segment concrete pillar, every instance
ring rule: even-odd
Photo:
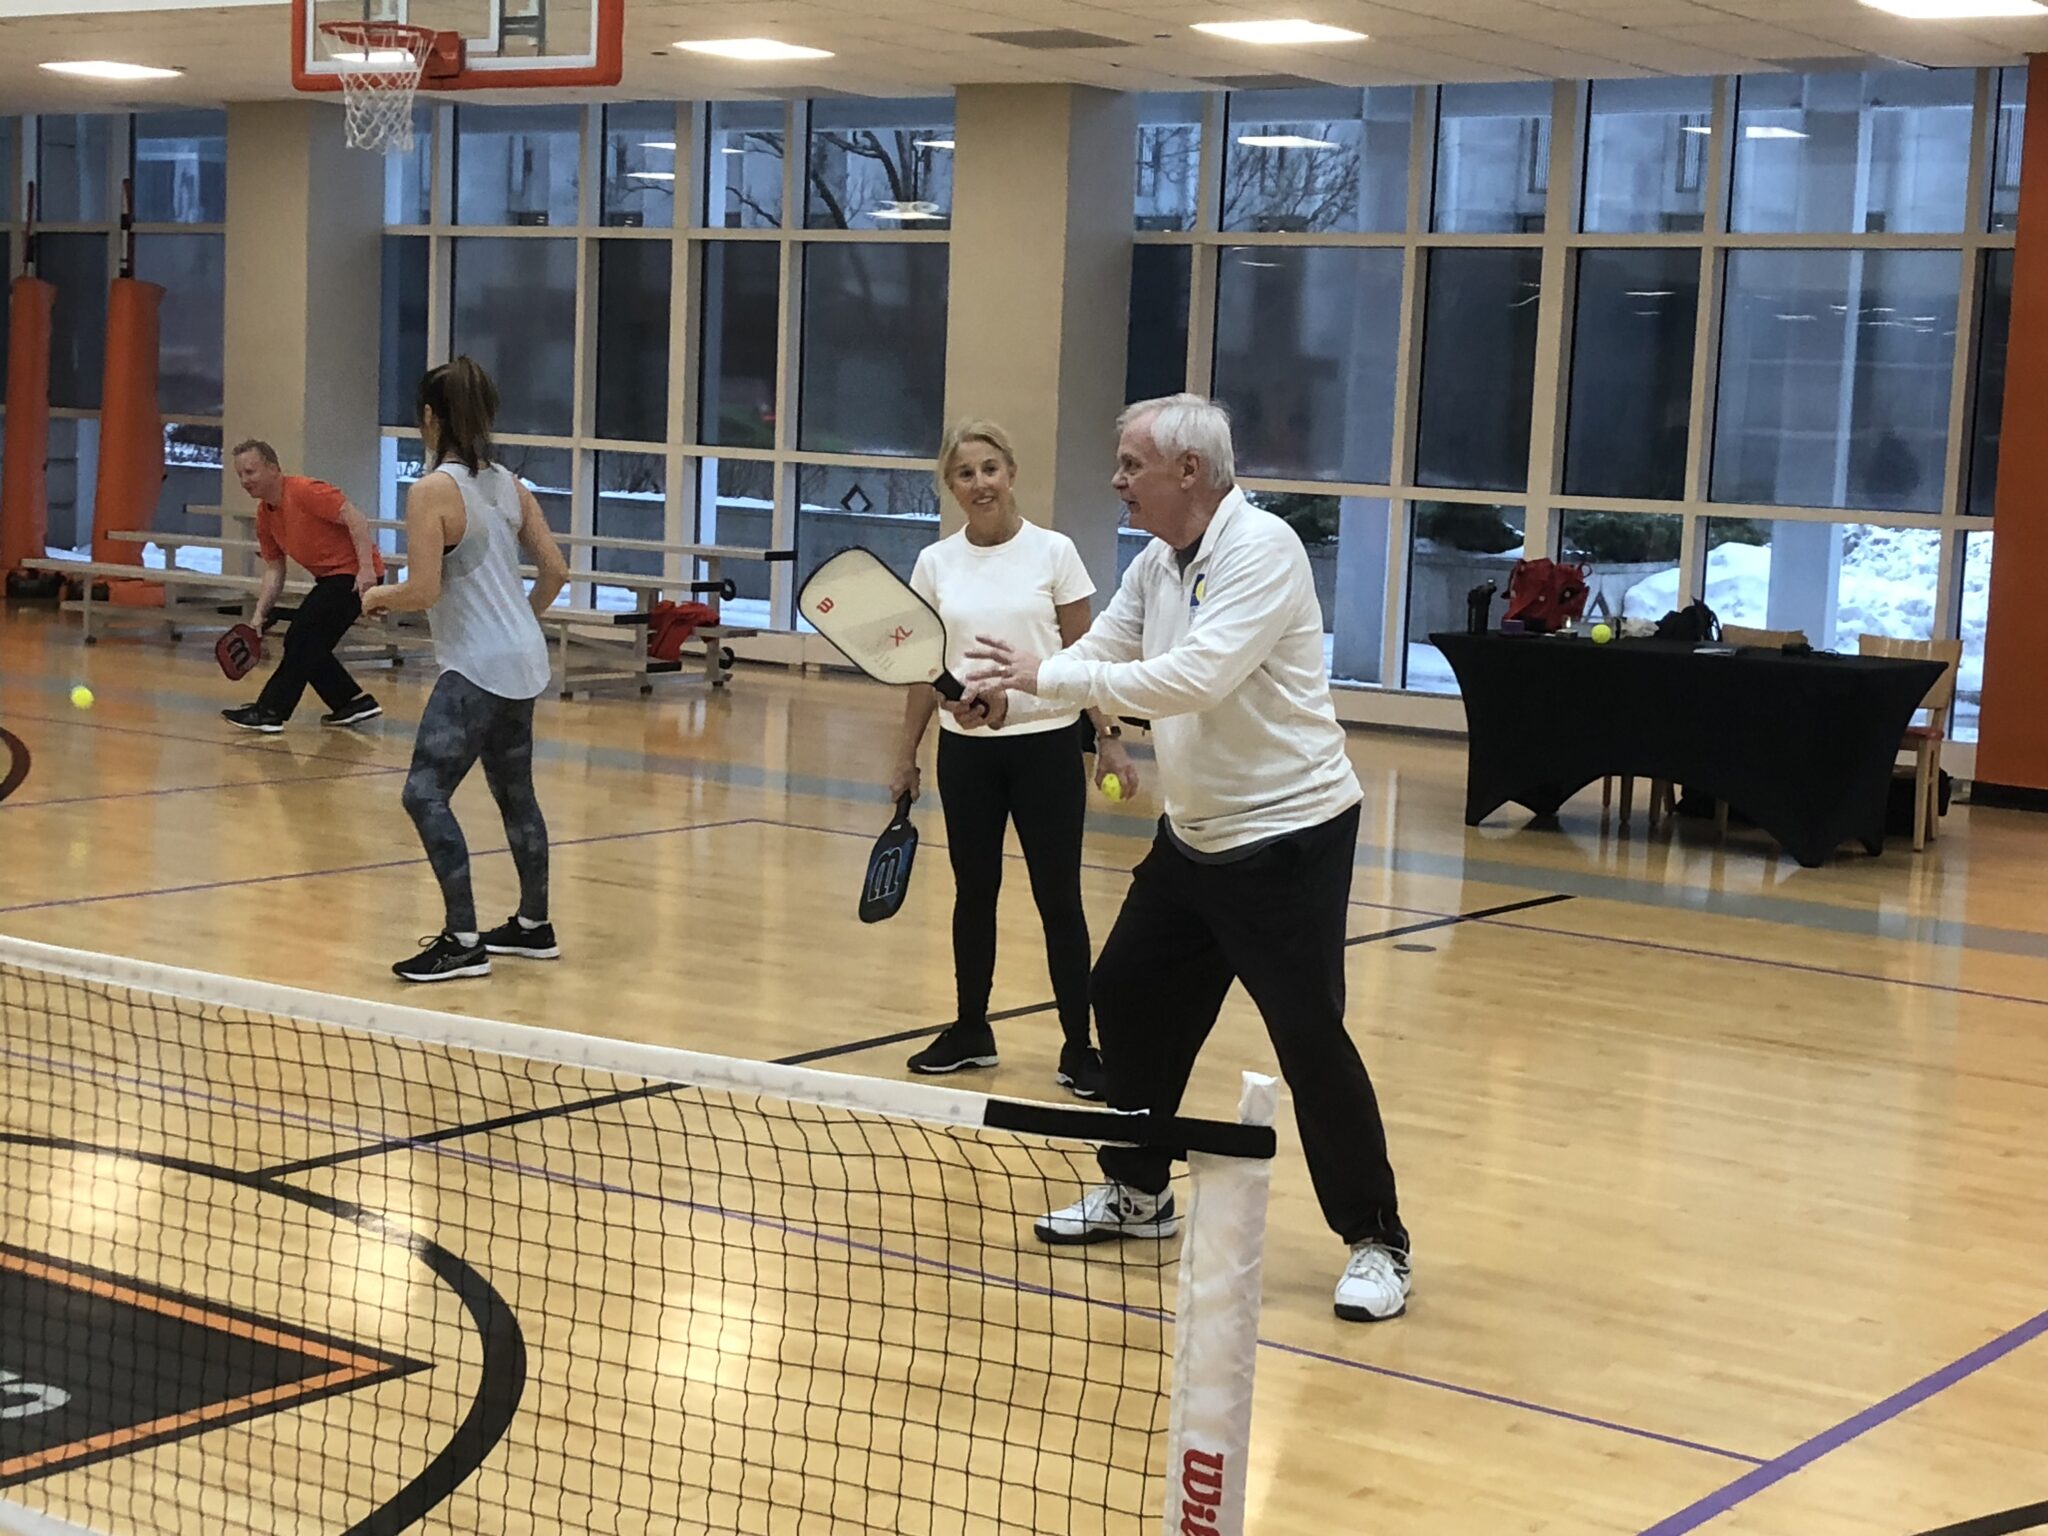
[[[275,445],[286,470],[331,481],[374,516],[379,484],[378,370],[384,158],[345,146],[340,108],[330,102],[266,101],[233,104],[228,107],[225,359],[225,445],[256,436]]]
[[[1132,97],[1091,88],[1061,85],[970,85],[956,92],[956,155],[947,358],[947,415],[991,417],[1011,431],[1021,459],[1019,501],[1026,515],[1072,537],[1098,588],[1098,608],[1117,584],[1116,527],[1122,508],[1108,485],[1114,458],[1114,418],[1122,405],[1128,320],[1136,114]],[[961,519],[948,497],[940,509],[947,532]]]

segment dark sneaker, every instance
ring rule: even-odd
[[[560,949],[551,923],[544,923],[535,928],[526,928],[515,915],[497,928],[484,933],[481,941],[488,954],[508,955],[537,960],[559,959]]]
[[[320,720],[324,726],[341,727],[354,725],[378,717],[382,712],[380,704],[370,695],[362,694],[343,708],[323,714]]]
[[[1091,1046],[1068,1045],[1063,1047],[1055,1077],[1059,1086],[1066,1088],[1076,1097],[1085,1100],[1098,1100],[1103,1097],[1106,1086],[1105,1072],[1099,1052]]]
[[[930,1044],[909,1059],[908,1066],[914,1072],[931,1075],[948,1073],[966,1068],[993,1067],[1000,1064],[992,1031],[987,1025],[973,1026],[954,1024],[946,1029]]]
[[[461,978],[488,976],[491,970],[489,955],[481,942],[467,945],[446,931],[431,938],[423,939],[421,954],[392,966],[395,975],[408,982],[431,983]]]
[[[267,712],[258,704],[252,703],[241,707],[222,711],[222,717],[230,723],[242,729],[273,734],[281,732],[284,726],[284,722]]]

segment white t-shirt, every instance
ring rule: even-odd
[[[979,634],[1008,641],[1036,657],[1048,657],[1062,649],[1056,607],[1090,597],[1095,589],[1071,539],[1025,520],[1014,537],[999,546],[979,546],[968,541],[965,528],[921,551],[911,579],[912,589],[939,613],[947,633],[946,667],[956,678],[966,675],[965,655]],[[1045,732],[1074,724],[1079,710],[1012,692],[1003,735]],[[961,731],[950,715],[939,714],[944,730]]]

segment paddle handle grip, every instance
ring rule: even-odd
[[[964,697],[965,691],[963,684],[947,670],[943,670],[931,685],[941,696],[950,702],[957,702]],[[986,718],[989,712],[987,700],[981,699],[976,701],[976,711]]]

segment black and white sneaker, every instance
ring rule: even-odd
[[[507,955],[536,960],[551,960],[559,958],[561,953],[552,924],[544,922],[530,929],[514,916],[498,927],[482,934],[482,944],[487,952],[494,955]]]
[[[1177,1234],[1180,1224],[1171,1191],[1152,1194],[1121,1183],[1111,1182],[1090,1188],[1078,1202],[1040,1218],[1033,1226],[1039,1240],[1050,1245],[1079,1245],[1122,1239],[1165,1239]]]
[[[1057,1084],[1067,1089],[1077,1098],[1090,1101],[1102,1099],[1106,1088],[1105,1072],[1099,1052],[1092,1046],[1071,1044],[1063,1047],[1055,1077]]]
[[[366,693],[360,695],[346,706],[322,715],[321,722],[324,726],[343,727],[355,725],[380,716],[382,712],[380,704],[371,696]]]
[[[284,722],[263,709],[259,704],[252,703],[241,707],[221,711],[222,717],[230,723],[242,729],[272,734],[280,733],[283,729]]]
[[[1000,1063],[992,1031],[987,1025],[971,1026],[957,1023],[948,1027],[930,1044],[909,1059],[908,1066],[914,1072],[929,1075],[944,1074],[967,1068],[995,1067]]]
[[[445,930],[439,935],[421,940],[422,950],[417,956],[393,965],[393,973],[403,981],[420,983],[441,982],[460,978],[488,976],[492,970],[489,954],[481,942],[465,943]]]

